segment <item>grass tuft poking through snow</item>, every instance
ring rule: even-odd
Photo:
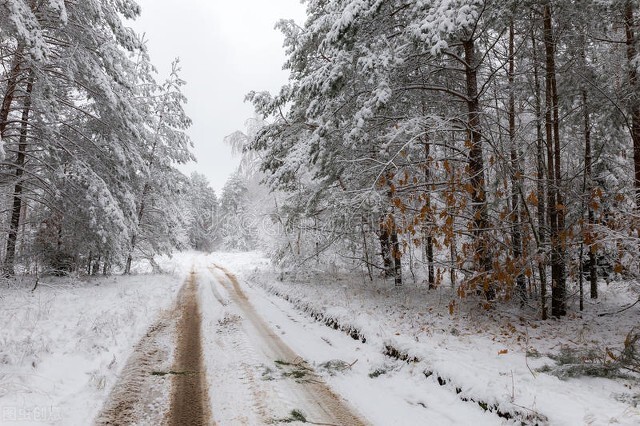
[[[288,417],[276,419],[272,419],[271,424],[286,423],[290,423],[297,422],[306,423],[308,422],[305,416],[301,411],[297,409],[293,409]]]

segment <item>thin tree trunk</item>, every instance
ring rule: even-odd
[[[392,224],[392,228],[390,233],[391,245],[393,261],[393,272],[394,282],[396,286],[402,286],[402,274],[401,253],[399,244],[399,240],[395,218],[391,215]]]
[[[553,145],[552,104],[551,85],[549,73],[548,58],[549,52],[546,50],[547,59],[545,81],[545,133],[547,166],[547,194],[548,198],[547,202],[549,229],[551,262],[554,262],[553,255],[557,241],[557,235],[555,234],[557,229],[557,197],[556,199],[557,187],[555,181]],[[547,37],[546,20],[544,32],[545,36],[545,47],[547,43]],[[554,278],[552,273],[552,295],[555,284]]]
[[[26,157],[26,150],[29,125],[29,117],[31,109],[31,95],[33,90],[34,78],[33,73],[30,73],[25,92],[21,121],[20,134],[18,149],[15,165],[16,169],[15,174],[16,182],[14,188],[9,231],[7,238],[5,259],[4,266],[4,274],[8,276],[12,276],[16,273],[14,269],[16,246],[22,208],[23,180],[24,169]]]
[[[110,262],[109,258],[110,258],[108,251],[106,255],[105,254],[105,259],[103,264],[102,273],[102,274],[106,276],[108,273],[110,268],[109,264]]]
[[[457,283],[457,275],[456,271],[458,267],[457,240],[455,231],[456,227],[456,218],[454,206],[447,205],[446,210],[447,217],[450,218],[450,228],[446,234],[445,242],[448,240],[449,245],[450,267],[449,271],[451,288],[455,290]],[[450,190],[454,190],[453,186],[456,179],[456,164],[451,164],[449,168],[445,168],[447,175],[447,181],[449,181],[451,186]],[[454,132],[451,132],[451,148],[447,154],[453,157],[454,153],[453,144],[455,143],[456,137]]]
[[[584,181],[585,185],[584,192],[588,194],[587,205],[587,228],[586,237],[588,250],[589,266],[590,297],[594,299],[598,298],[597,277],[597,246],[594,241],[595,213],[592,204],[593,187],[592,164],[591,134],[590,115],[588,107],[588,95],[586,90],[582,91],[584,123],[585,153],[585,177]],[[582,263],[582,256],[579,261]]]
[[[541,312],[541,318],[546,321],[547,315],[546,301],[547,293],[546,262],[543,256],[546,245],[545,206],[545,161],[544,157],[545,147],[545,143],[542,130],[542,115],[539,72],[539,66],[535,34],[532,30],[533,67],[534,77],[535,102],[536,124],[536,151],[537,173],[537,183],[536,187],[537,199],[536,214],[537,212],[539,242],[538,243],[538,266],[540,282]]]
[[[434,251],[433,236],[429,234],[426,240],[426,253],[428,265],[428,279],[429,289],[435,289],[436,287],[435,277],[434,256]]]
[[[140,206],[138,211],[137,220],[138,229],[141,223],[144,215],[145,210],[146,198],[149,192],[151,187],[147,181],[144,186],[141,198]],[[132,256],[136,246],[138,234],[138,230],[132,235],[131,241],[131,245],[128,257],[127,258],[125,266],[124,274],[128,275],[130,273],[132,262]]]
[[[468,118],[469,168],[472,189],[473,233],[475,241],[475,260],[479,265],[478,269],[482,274],[483,289],[487,299],[492,301],[495,297],[495,289],[491,281],[492,257],[488,239],[488,217],[484,169],[482,133],[481,129],[480,106],[478,91],[476,56],[474,39],[463,41],[465,57],[466,86]]]
[[[635,198],[637,210],[640,210],[640,98],[637,94],[638,88],[638,81],[637,68],[634,62],[637,60],[637,55],[635,27],[634,5],[635,1],[626,0],[624,10],[624,20],[626,40],[626,49],[628,65],[629,93],[631,93],[631,103],[630,107],[631,117],[631,135],[633,142],[633,149],[635,184]],[[640,238],[640,226],[636,230]]]
[[[551,258],[552,280],[552,315],[558,317],[566,315],[566,291],[564,234],[564,219],[565,207],[560,189],[561,177],[558,96],[557,89],[555,63],[555,44],[552,23],[552,14],[550,4],[546,3],[544,7],[544,38],[546,58],[546,90],[547,107],[546,115],[548,164],[550,181],[549,214],[551,226]]]
[[[579,310],[582,311],[584,310],[584,281],[583,272],[584,268],[583,267],[583,263],[584,241],[580,243],[579,256]]]
[[[511,219],[512,225],[512,248],[514,263],[517,269],[516,282],[516,290],[522,306],[524,306],[527,298],[525,277],[523,271],[524,263],[522,257],[522,235],[520,199],[521,179],[521,172],[519,164],[519,157],[516,146],[516,124],[514,75],[515,77],[514,25],[512,20],[509,29],[509,67],[508,71],[509,89],[508,112],[511,167],[512,205]]]
[[[154,135],[154,140],[150,154],[150,159],[148,163],[148,171],[149,175],[143,187],[143,191],[141,195],[140,208],[139,206],[137,221],[137,226],[131,238],[131,245],[128,256],[126,261],[124,274],[130,274],[133,253],[136,247],[137,239],[141,223],[144,215],[146,199],[151,190],[151,174],[153,170],[156,159],[155,154],[158,144],[158,136],[165,116],[161,113],[159,119]],[[165,107],[163,102],[162,111],[164,111]]]
[[[372,283],[373,281],[373,275],[371,262],[369,258],[369,252],[367,240],[366,227],[366,223],[364,215],[362,217],[362,225],[361,225],[363,241],[363,246],[364,258],[367,269],[368,275]]]
[[[93,258],[93,254],[91,250],[89,254],[89,255],[87,271],[87,275],[91,275],[92,270]]]
[[[431,210],[431,197],[429,193],[429,187],[431,180],[430,144],[429,135],[425,132],[424,140],[425,148],[425,158],[424,169],[426,204],[426,209],[427,213],[424,219],[423,231],[425,238],[425,251],[428,269],[428,285],[429,289],[436,289],[435,277],[433,233],[433,220]]]

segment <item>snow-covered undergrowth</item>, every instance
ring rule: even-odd
[[[539,321],[534,310],[521,310],[516,305],[504,304],[485,311],[480,300],[457,298],[448,287],[431,292],[414,284],[395,289],[392,283],[367,281],[357,274],[330,274],[308,270],[292,272],[276,271],[264,260],[254,253],[249,255],[218,255],[222,263],[241,273],[245,280],[287,300],[300,310],[333,328],[340,329],[384,353],[413,362],[412,370],[421,372],[422,380],[435,382],[462,400],[485,408],[497,415],[511,417],[529,424],[546,423],[557,425],[592,424],[637,424],[640,420],[638,379],[578,377],[563,380],[537,370],[556,363],[550,357],[566,349],[599,351],[605,360],[607,352],[621,349],[626,335],[637,322],[637,310],[632,309],[616,315],[600,317],[599,313],[615,311],[637,296],[623,293],[615,284],[601,288],[601,298],[595,303],[588,302],[585,313],[560,320]],[[394,373],[381,365],[378,372],[372,371],[377,380],[394,380]]]
[[[0,394],[0,424],[48,424],[71,425],[90,424],[116,381],[134,346],[163,309],[170,308],[183,281],[182,277],[167,275],[136,275],[88,278],[42,278],[36,290],[32,292],[33,282],[29,280],[3,282],[0,288]]]

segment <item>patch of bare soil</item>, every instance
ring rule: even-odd
[[[180,317],[177,327],[177,342],[176,355],[171,374],[173,384],[170,409],[167,418],[167,423],[172,426],[203,425],[213,424],[210,419],[208,392],[202,353],[201,336],[201,316],[197,298],[196,275],[193,271],[181,293],[179,307]]]

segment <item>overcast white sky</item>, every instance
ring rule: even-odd
[[[243,102],[245,94],[251,90],[265,90],[276,91],[287,81],[287,73],[281,69],[285,59],[282,47],[283,36],[273,27],[280,18],[292,18],[301,24],[304,20],[304,6],[297,0],[137,0],[142,8],[142,15],[133,25],[137,31],[146,33],[152,60],[160,72],[159,81],[163,80],[168,72],[172,60],[177,56],[181,60],[182,78],[188,82],[184,92],[189,100],[186,109],[194,124],[189,133],[195,145],[195,153],[199,163],[186,168],[185,172],[196,170],[206,175],[218,195],[225,181],[239,162],[231,156],[230,149],[223,144],[223,137],[237,130],[244,130],[244,122],[254,114],[251,105]]]

